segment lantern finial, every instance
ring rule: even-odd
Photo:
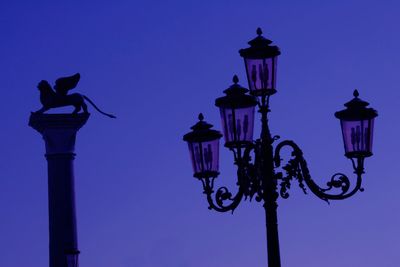
[[[201,122],[202,121],[204,120],[204,117],[202,113],[199,113],[198,118]]]
[[[353,93],[353,96],[357,98],[359,95],[359,93],[357,89],[355,89]]]
[[[238,84],[239,80],[238,76],[236,74],[235,76],[234,74],[233,79],[234,84]]]
[[[263,33],[261,28],[259,27],[258,27],[256,32],[257,34],[257,35],[261,36],[262,34]]]

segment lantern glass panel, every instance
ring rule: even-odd
[[[188,144],[194,173],[213,172],[218,172],[219,168],[219,139],[203,142],[189,142]]]
[[[235,142],[241,142],[246,141],[251,142],[253,139],[254,117],[254,113],[255,107],[251,107],[236,109],[220,108],[221,117],[222,121],[224,137],[226,143]]]
[[[344,142],[345,152],[347,154],[352,154],[357,155],[358,153],[365,154],[371,154],[372,152],[373,133],[374,119],[367,119],[369,120],[352,121],[348,121],[342,120],[341,123]]]
[[[276,90],[276,80],[277,60],[277,56],[271,58],[257,59],[253,59],[245,58],[245,62],[248,81],[250,90],[253,94],[258,95],[265,93],[266,90]]]

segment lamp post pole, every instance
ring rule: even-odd
[[[260,110],[262,127],[261,128],[261,136],[259,145],[261,162],[260,166],[262,175],[260,176],[265,182],[263,188],[264,193],[263,197],[266,220],[268,266],[272,266],[281,267],[279,243],[277,213],[277,201],[278,197],[277,186],[277,181],[272,177],[275,177],[273,162],[273,149],[272,144],[274,140],[272,139],[268,123],[268,116],[269,108],[266,106],[261,106]],[[261,101],[261,105],[266,102],[264,97]]]
[[[201,181],[210,209],[220,212],[226,212],[235,210],[243,199],[254,199],[258,202],[263,202],[266,218],[268,262],[268,267],[281,267],[279,244],[277,216],[277,200],[279,196],[285,199],[289,197],[288,191],[292,182],[296,179],[303,192],[307,194],[307,188],[319,198],[325,201],[346,199],[363,190],[361,186],[365,158],[372,156],[372,143],[374,119],[377,115],[376,110],[366,107],[370,104],[360,99],[357,89],[353,94],[354,98],[345,104],[346,109],[336,112],[335,116],[340,120],[345,151],[345,156],[351,160],[356,179],[353,185],[347,175],[340,173],[334,174],[324,187],[320,187],[311,177],[306,161],[301,150],[297,144],[290,140],[285,140],[279,143],[274,147],[274,143],[280,137],[271,135],[268,123],[268,115],[270,111],[269,101],[271,96],[276,93],[276,74],[277,58],[280,54],[279,47],[269,45],[273,42],[264,38],[260,29],[258,29],[256,38],[249,42],[250,47],[239,51],[245,62],[247,76],[250,90],[240,86],[238,76],[234,76],[232,85],[223,92],[227,95],[216,99],[215,104],[220,110],[222,121],[223,135],[212,129],[212,125],[204,121],[204,116],[200,113],[199,120],[183,138],[188,144],[195,178]],[[225,140],[225,147],[232,151],[234,159],[234,163],[237,167],[237,191],[234,195],[224,186],[215,189],[214,182],[219,175],[219,139],[223,136]],[[253,140],[254,115],[256,105],[261,116],[261,129],[260,138]],[[283,148],[288,148],[292,150],[291,156],[283,165],[280,153]]]
[[[48,163],[48,198],[49,220],[49,267],[78,267],[78,258],[79,252],[78,247],[76,217],[73,161],[75,157],[75,141],[77,131],[85,124],[89,117],[89,113],[75,114],[38,114],[32,113],[29,120],[29,125],[41,134],[45,142],[46,152],[45,156]]]

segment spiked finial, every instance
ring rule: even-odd
[[[359,95],[359,93],[357,89],[355,89],[353,93],[353,96],[357,98]]]
[[[238,77],[239,76],[235,75],[234,74],[233,79],[234,84],[237,84],[239,81]]]
[[[204,117],[202,113],[199,113],[198,118],[201,122],[202,121],[204,120]]]
[[[261,36],[262,34],[263,33],[261,28],[259,27],[258,27],[256,32],[257,34],[257,35]]]

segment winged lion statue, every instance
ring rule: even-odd
[[[34,113],[41,114],[47,111],[52,108],[62,107],[67,106],[73,106],[74,108],[72,114],[76,114],[82,110],[84,113],[88,113],[88,108],[85,100],[91,104],[96,110],[102,114],[111,118],[116,118],[114,115],[104,112],[97,107],[93,101],[92,101],[86,96],[78,93],[68,94],[68,91],[74,89],[77,85],[80,79],[80,75],[81,74],[77,73],[73,75],[66,77],[61,77],[55,81],[54,91],[48,81],[44,80],[40,81],[37,87],[40,92],[40,101],[43,107],[38,110]]]

